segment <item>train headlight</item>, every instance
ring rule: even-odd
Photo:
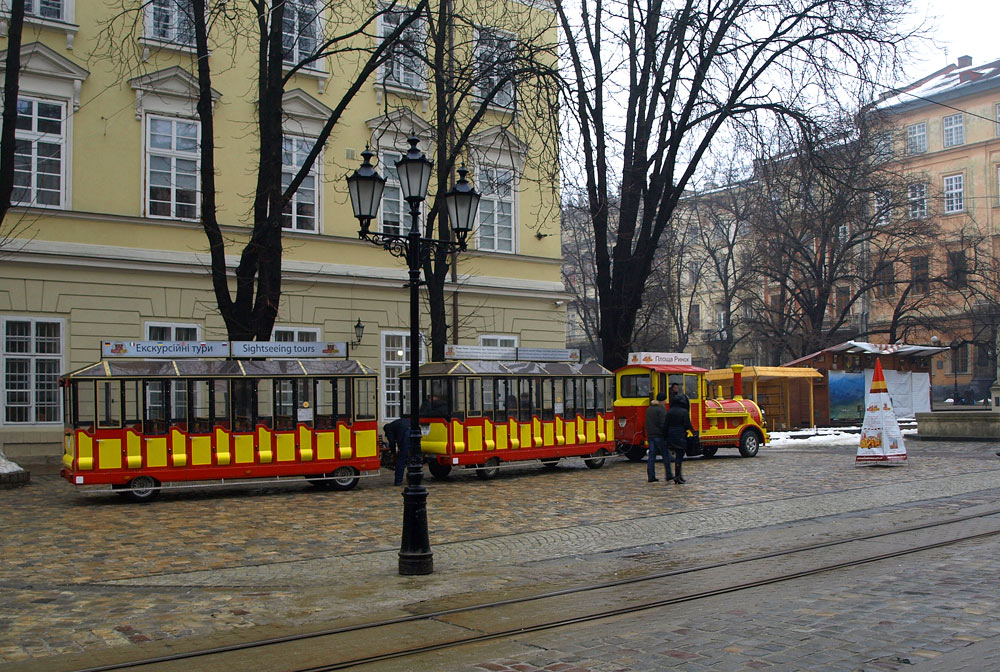
[[[626,418],[622,417],[618,419],[618,426],[621,428],[625,428],[627,422]]]

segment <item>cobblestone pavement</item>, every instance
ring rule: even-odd
[[[0,537],[0,665],[50,656],[156,642],[186,641],[255,627],[303,629],[318,623],[360,621],[492,597],[504,597],[691,563],[706,548],[736,556],[778,544],[848,535],[862,517],[872,525],[890,526],[994,500],[1000,492],[1000,465],[993,443],[913,443],[909,444],[910,465],[893,468],[854,468],[853,449],[842,447],[764,448],[756,459],[721,457],[685,464],[686,486],[645,482],[645,466],[614,460],[602,470],[589,470],[577,459],[550,471],[533,464],[506,469],[495,481],[483,482],[463,471],[445,481],[428,480],[428,513],[436,572],[430,577],[398,577],[395,572],[401,517],[400,489],[390,486],[391,474],[363,480],[356,490],[344,493],[319,491],[302,484],[172,490],[150,505],[128,504],[112,494],[83,495],[55,476],[35,475],[25,488],[0,492],[3,533]],[[984,555],[959,555],[958,586],[985,569],[995,588],[997,567]],[[943,614],[933,595],[913,603],[915,611]],[[754,626],[719,630],[736,638],[759,630]],[[659,669],[624,665],[583,669]],[[687,539],[665,554],[662,544]],[[560,666],[579,652],[561,652]],[[768,525],[766,535],[745,533]],[[826,599],[839,599],[834,585]],[[899,584],[886,580],[886,592]],[[942,576],[951,565],[941,560]],[[725,620],[734,627],[739,614]]]

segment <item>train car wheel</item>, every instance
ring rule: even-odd
[[[490,480],[496,478],[500,470],[500,462],[499,458],[494,457],[487,460],[485,464],[479,466],[476,471],[477,477],[481,480]]]
[[[718,446],[702,446],[702,456],[706,458],[711,458],[715,456],[718,450]]]
[[[739,449],[741,456],[746,457],[752,457],[756,456],[759,450],[761,442],[761,437],[755,430],[746,430],[741,437]]]
[[[625,447],[624,453],[628,460],[632,462],[640,462],[646,455],[647,450],[645,446],[632,444]]]
[[[453,467],[449,464],[443,464],[436,460],[429,460],[427,464],[430,473],[436,478],[446,478],[450,473]]]
[[[359,472],[355,467],[343,466],[336,469],[332,474],[332,478],[329,482],[330,486],[333,490],[344,491],[349,490],[355,487],[359,481]]]
[[[118,493],[135,502],[150,502],[158,496],[160,483],[157,479],[149,476],[138,476],[130,481],[120,493]]]
[[[604,466],[608,454],[606,450],[600,449],[591,456],[584,458],[585,463],[588,468],[594,469],[598,469]]]
[[[546,459],[542,459],[540,460],[543,466],[550,469],[555,468],[558,464],[561,458],[550,458]]]

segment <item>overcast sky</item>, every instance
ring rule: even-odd
[[[980,64],[1000,59],[1000,0],[915,0],[914,6],[922,16],[927,18],[933,25],[932,35],[938,43],[937,47],[928,46],[920,51],[923,58],[922,64],[914,64],[910,71],[915,78],[954,62],[960,55],[971,55],[974,64]]]

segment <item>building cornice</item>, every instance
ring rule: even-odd
[[[84,268],[182,274],[198,273],[207,275],[211,257],[206,253],[186,252],[174,250],[131,248],[110,246],[35,240],[11,240],[4,252],[5,262]],[[397,288],[407,281],[407,270],[402,267],[398,268],[310,262],[284,259],[281,264],[284,279],[335,285]],[[446,282],[445,291],[460,291],[464,293],[496,294],[558,299],[564,298],[565,290],[562,282],[554,282],[480,275],[460,274],[459,282]],[[227,256],[227,267],[232,274],[240,261],[237,256]]]

